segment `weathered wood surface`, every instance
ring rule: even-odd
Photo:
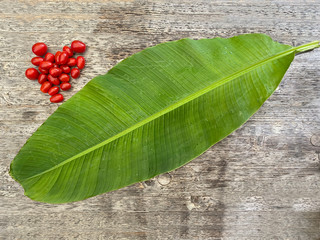
[[[123,58],[144,48],[162,42],[186,37],[197,38],[228,37],[243,33],[260,32],[267,33],[280,42],[295,45],[320,39],[320,0],[281,0],[267,1],[253,0],[231,1],[191,1],[187,0],[155,1],[130,1],[76,0],[62,1],[26,0],[17,1],[1,0],[0,5],[0,132],[0,151],[1,157],[0,172],[0,239],[320,239],[320,66],[320,49],[296,57],[278,90],[246,124],[198,158],[183,167],[145,182],[80,202],[60,205],[53,205],[34,202],[23,195],[23,188],[8,175],[9,164],[28,138],[56,108],[58,104],[50,104],[47,96],[41,93],[37,83],[27,80],[24,76],[25,69],[30,67],[31,45],[38,41],[45,41],[53,52],[74,39],[81,39],[89,45],[86,54],[87,66],[80,78],[66,95],[67,100],[95,75],[104,73]]]

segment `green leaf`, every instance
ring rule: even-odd
[[[198,156],[239,127],[252,116],[276,89],[294,57],[295,53],[319,47],[319,42],[314,42],[298,47],[293,47],[275,42],[268,36],[261,34],[249,34],[226,39],[220,38],[195,40],[187,39],[164,43],[144,50],[126,59],[114,67],[105,75],[94,78],[81,90],[57,109],[29,139],[12,162],[10,172],[11,176],[25,188],[25,195],[36,201],[55,203],[62,203],[81,200],[151,178],[159,174],[178,168]]]

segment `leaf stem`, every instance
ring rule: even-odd
[[[320,47],[320,41],[315,41],[302,45],[292,48],[294,49],[296,53],[300,53],[312,50],[316,48]]]

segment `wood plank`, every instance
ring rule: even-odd
[[[268,34],[276,40],[288,44],[297,45],[320,39],[320,2],[311,0],[300,1],[292,0],[192,1],[188,0],[132,1],[74,0],[63,1],[27,0],[14,1],[2,0],[0,10],[0,157],[0,235],[2,239],[218,239],[320,239],[320,91],[319,49],[296,57],[278,89],[255,115],[239,129],[192,162],[170,173],[161,175],[151,180],[75,203],[55,205],[34,202],[23,195],[23,188],[8,175],[10,162],[33,132],[54,112],[58,105],[49,103],[48,96],[41,94],[37,83],[25,79],[24,70],[32,65],[28,61],[32,57],[31,46],[38,41],[46,41],[51,51],[56,51],[74,39],[80,39],[88,43],[87,64],[80,79],[75,82],[71,91],[64,94],[67,100],[94,76],[105,73],[119,61],[140,50],[158,43],[187,37],[194,38],[228,37],[243,33],[260,32]]]

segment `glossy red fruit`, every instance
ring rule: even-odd
[[[67,53],[69,57],[72,57],[73,56],[73,52],[70,47],[66,46],[64,46],[63,49],[63,51]]]
[[[48,74],[49,72],[50,71],[46,69],[42,69],[39,65],[39,71],[44,74]]]
[[[79,69],[83,69],[85,65],[85,58],[81,56],[78,56],[76,60],[77,66]]]
[[[28,79],[33,80],[37,80],[39,75],[39,71],[38,73],[37,69],[33,68],[29,68],[25,71],[25,75]]]
[[[36,43],[32,46],[32,50],[35,55],[39,56],[43,56],[47,51],[47,47],[45,43],[39,42],[37,43]]]
[[[63,51],[59,56],[58,60],[59,64],[67,64],[69,56],[68,57],[68,53]]]
[[[59,85],[60,84],[60,80],[58,78],[54,77],[53,76],[49,74],[48,76],[48,80],[51,84],[55,85]]]
[[[71,71],[71,77],[75,79],[79,77],[80,75],[80,70],[77,68],[73,68]]]
[[[65,91],[69,90],[71,88],[71,84],[68,82],[64,82],[60,84],[60,88]]]
[[[57,94],[59,91],[59,87],[58,86],[54,86],[52,87],[48,90],[48,94],[52,96],[53,95]]]
[[[43,61],[45,60],[41,57],[35,57],[31,59],[31,63],[36,66],[39,66],[42,61]]]
[[[69,66],[65,65],[61,65],[60,67],[64,73],[70,73],[71,70]]]
[[[67,64],[70,68],[71,67],[76,66],[76,59],[74,58],[69,58]]]
[[[55,55],[55,60],[56,64],[59,64],[59,57],[61,53],[61,51],[57,51]]]
[[[69,82],[70,78],[69,75],[68,75],[64,73],[59,76],[59,80],[62,82]]]
[[[38,78],[38,80],[39,84],[43,84],[47,79],[47,75],[42,73],[41,73]]]
[[[43,93],[47,93],[48,91],[52,86],[53,85],[49,82],[48,81],[44,82],[41,86],[40,89]]]
[[[52,75],[54,77],[59,77],[62,73],[62,69],[57,67],[52,67],[52,69],[51,67],[49,71],[50,75]]]
[[[55,60],[55,56],[51,53],[47,53],[44,58],[45,61],[48,61],[53,63]]]
[[[50,99],[51,102],[53,103],[57,103],[63,101],[63,99],[64,99],[62,94],[57,94],[53,95]]]
[[[40,63],[39,67],[42,67],[40,68],[48,70],[53,67],[53,63],[48,61],[44,61]]]
[[[86,45],[82,42],[78,40],[76,40],[72,42],[71,45],[71,50],[77,53],[83,53],[86,49]]]

